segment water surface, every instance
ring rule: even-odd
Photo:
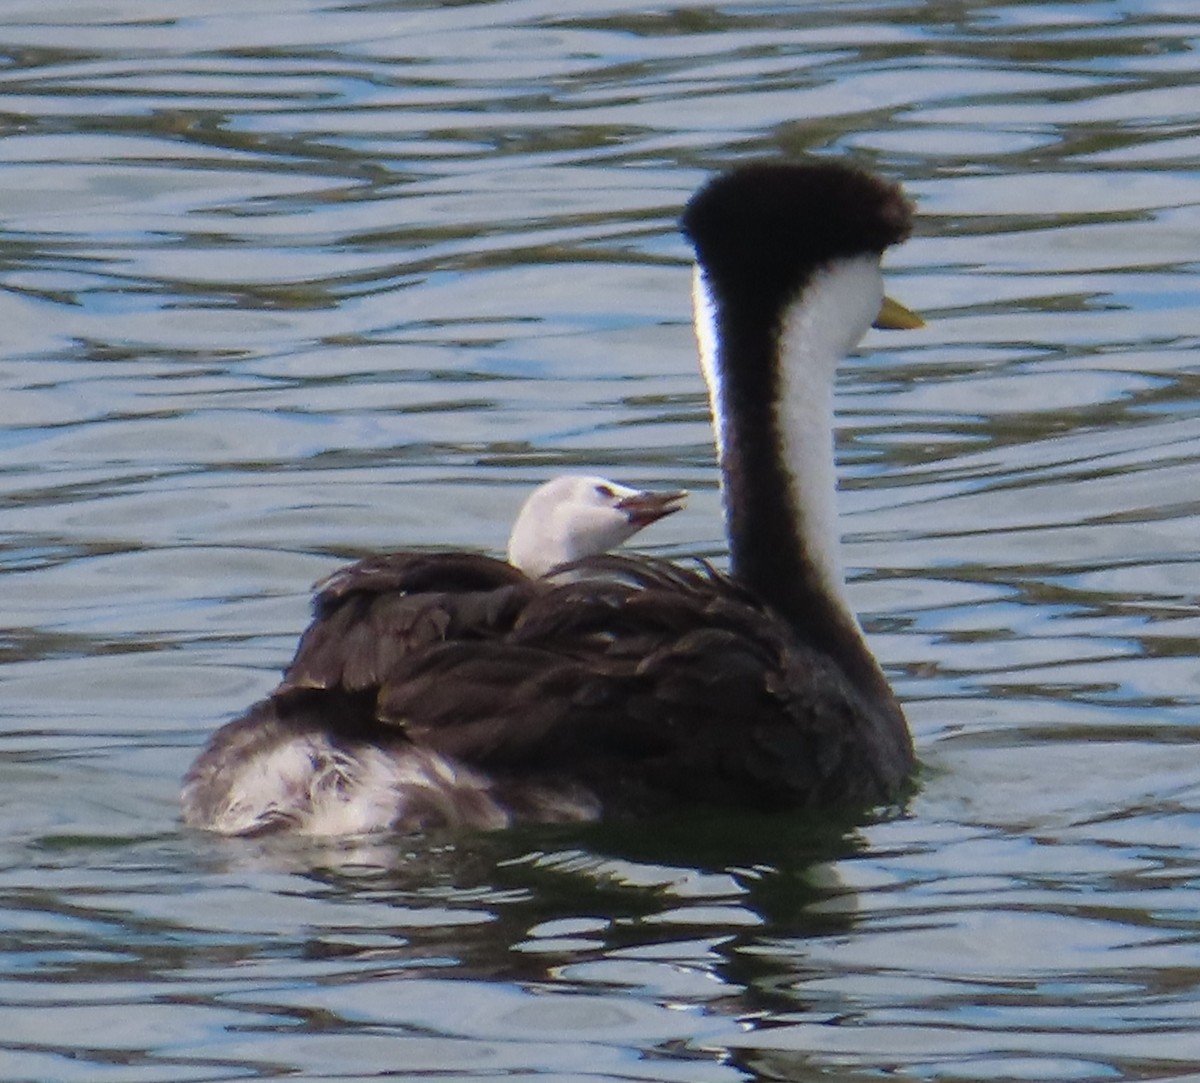
[[[682,8],[631,3],[177,3],[8,1],[0,30],[0,702],[0,1079],[105,1083],[278,1077],[719,1081],[756,1079],[1179,1080],[1200,1071],[1200,768],[1197,764],[1197,378],[1196,12],[1192,3],[740,3]],[[561,469],[599,469],[629,483],[690,488],[690,508],[644,535],[644,547],[669,556],[723,558],[713,450],[689,326],[687,253],[673,222],[686,196],[711,172],[747,156],[812,153],[851,157],[903,182],[920,207],[918,236],[888,257],[889,291],[931,318],[924,332],[870,336],[839,384],[839,451],[852,596],[907,707],[923,763],[922,789],[900,817],[864,827],[742,817],[336,845],[224,842],[180,830],[177,782],[207,733],[273,686],[306,618],[308,585],[350,556],[404,544],[499,548],[527,488]]]

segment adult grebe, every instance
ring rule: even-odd
[[[898,797],[915,764],[906,720],[844,597],[834,505],[833,386],[837,364],[870,325],[919,327],[920,320],[882,295],[881,254],[909,234],[911,209],[897,187],[842,164],[753,164],[718,177],[691,198],[681,223],[698,256],[693,291],[697,337],[715,425],[732,574],[635,557],[593,556],[571,565],[568,574],[533,579],[509,564],[469,555],[392,554],[336,573],[317,597],[315,617],[277,691],[216,734],[189,773],[183,793],[186,822],[230,835],[284,828],[321,834],[450,824],[478,827],[649,812],[692,800],[761,809],[874,805]]]

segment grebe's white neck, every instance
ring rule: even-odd
[[[776,402],[776,418],[794,505],[805,510],[805,547],[827,590],[841,599],[844,595],[844,578],[841,560],[841,534],[838,521],[834,451],[835,418],[834,393],[837,365],[855,347],[879,311],[884,297],[880,261],[872,255],[843,260],[817,275],[799,300],[786,311],[780,336],[779,396]]]
[[[695,328],[702,370],[708,389],[722,477],[723,504],[737,571],[737,524],[748,515],[755,521],[764,518],[751,508],[739,509],[732,505],[749,500],[780,502],[789,509],[793,539],[817,585],[833,600],[843,604],[844,592],[836,502],[833,392],[837,366],[878,315],[884,297],[879,257],[871,254],[837,260],[815,273],[797,298],[786,306],[770,347],[774,356],[766,361],[771,370],[764,386],[770,391],[769,432],[745,431],[743,419],[736,416],[738,396],[730,390],[728,369],[719,308],[700,266],[693,277]],[[764,493],[743,470],[728,461],[730,455],[746,457],[748,447],[762,441],[778,444],[767,452],[786,492]]]

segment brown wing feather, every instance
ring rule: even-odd
[[[789,628],[729,579],[704,566],[693,571],[646,558],[607,556],[580,562],[573,571],[596,578],[527,584],[516,603],[502,608],[504,617],[467,626],[464,607],[479,607],[480,595],[467,591],[453,596],[455,634],[398,657],[379,681],[377,707],[379,722],[402,727],[413,741],[486,770],[558,777],[585,783],[605,804],[644,807],[682,796],[771,806],[805,804],[878,788],[878,771],[861,763],[858,717],[866,713],[858,696],[828,659],[798,644]]]
[[[534,591],[534,582],[507,563],[475,554],[400,552],[369,558],[342,569],[318,584],[313,622],[305,632],[277,694],[299,689],[343,689],[356,692],[378,687],[400,659],[447,640],[484,638],[504,633],[511,626],[527,597]]]

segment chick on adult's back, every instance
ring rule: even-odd
[[[224,834],[246,835],[286,829],[320,835],[349,834],[384,828],[459,823],[483,827],[508,823],[514,811],[499,804],[489,778],[408,740],[399,727],[379,715],[379,695],[397,681],[406,664],[436,656],[436,647],[448,641],[487,641],[504,634],[530,600],[552,588],[541,578],[561,564],[610,550],[655,521],[679,510],[688,494],[678,490],[659,492],[633,489],[601,477],[564,475],[540,485],[524,502],[508,540],[509,563],[474,553],[400,551],[369,558],[339,570],[317,586],[316,613],[282,682],[270,696],[215,733],[186,775],[182,797],[185,822]],[[424,718],[447,710],[456,716],[464,696],[476,695],[497,672],[485,649],[476,668],[466,664],[430,687],[413,677],[405,687],[420,698]],[[527,816],[576,819],[581,813],[559,796],[535,786],[524,792]]]

